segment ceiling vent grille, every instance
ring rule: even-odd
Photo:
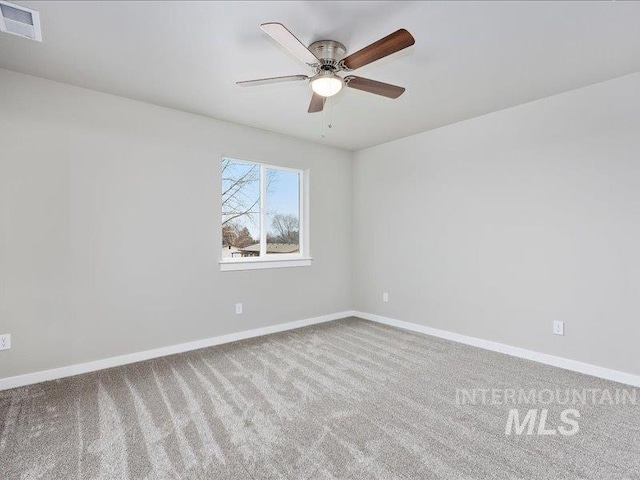
[[[24,37],[41,42],[42,40],[39,15],[37,11],[3,1],[0,1],[0,31]]]

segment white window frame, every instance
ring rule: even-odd
[[[259,257],[220,258],[220,271],[254,270],[258,269],[311,266],[312,258],[309,254],[309,200],[306,194],[309,190],[309,170],[298,169],[248,160],[244,160],[229,156],[223,156],[220,161],[227,159],[240,163],[244,163],[259,166],[260,215],[260,252]],[[267,255],[266,250],[267,246],[266,199],[266,169],[272,169],[297,173],[299,177],[299,241],[300,249],[299,253],[287,254],[275,254]],[[221,212],[222,208],[221,204],[218,212]]]

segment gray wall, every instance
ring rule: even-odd
[[[351,153],[341,150],[6,71],[0,69],[0,333],[12,333],[12,350],[0,352],[0,378],[6,377],[342,311],[351,308]],[[311,254],[315,259],[311,267],[238,272],[219,272],[220,162],[221,155],[311,169]],[[234,303],[244,302],[244,315],[234,314]]]
[[[638,340],[640,336],[640,74],[635,74],[357,152],[354,167],[354,308],[364,311],[628,372],[640,375]],[[552,320],[566,321],[565,337],[552,335]],[[382,291],[390,292],[390,303],[382,303]]]
[[[640,73],[357,152],[353,163],[349,152],[14,73],[0,70],[0,333],[12,333],[13,349],[0,353],[0,378],[98,359],[347,310],[351,308],[639,374],[637,341],[640,327]],[[219,272],[219,161],[222,154],[311,170],[311,267],[241,272]],[[554,319],[566,321],[566,337],[552,336],[551,324]],[[244,302],[244,315],[234,315],[234,303]],[[382,291],[390,292],[390,303],[381,302]]]

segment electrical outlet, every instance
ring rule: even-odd
[[[562,321],[554,321],[553,324],[553,332],[555,335],[559,335],[563,336],[564,334],[564,322]]]
[[[389,293],[387,292],[383,292],[382,298],[383,300],[383,302],[388,303],[389,301]]]
[[[238,314],[242,314],[243,312],[243,307],[242,303],[236,303],[235,308],[235,313]]]
[[[7,350],[11,348],[11,338],[10,334],[2,334],[4,335],[0,335],[0,350]]]

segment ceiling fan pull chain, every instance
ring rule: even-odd
[[[321,134],[321,138],[325,139],[327,134],[328,134],[327,123],[328,108],[324,108],[322,112]],[[329,103],[328,97],[325,101],[325,102],[324,106],[327,107]]]

